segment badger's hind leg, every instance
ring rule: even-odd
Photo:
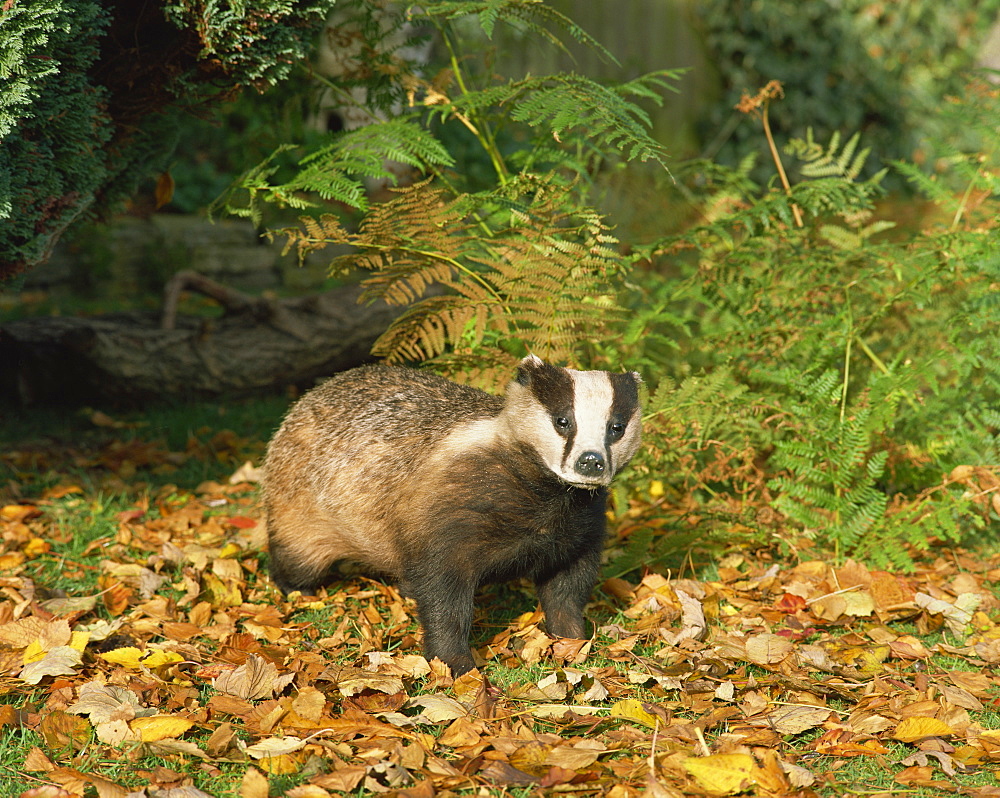
[[[342,552],[330,542],[335,539],[329,529],[315,524],[294,529],[280,529],[269,522],[269,542],[270,574],[277,587],[286,594],[297,590],[306,593],[311,593],[337,576],[337,563],[343,560]]]

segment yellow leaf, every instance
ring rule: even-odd
[[[934,718],[922,717],[909,717],[900,721],[892,737],[903,742],[913,742],[930,737],[950,736],[954,734],[954,730],[945,722]]]
[[[152,649],[145,651],[135,647],[124,647],[100,654],[101,658],[110,663],[119,665],[130,670],[140,670],[144,667],[151,670],[155,670],[164,666],[184,661],[182,656],[174,652],[163,651],[158,649]]]
[[[231,558],[239,555],[244,551],[241,547],[231,542],[227,542],[219,552],[219,558]]]
[[[90,637],[90,633],[86,631],[73,631],[68,646],[82,653],[85,649]]]
[[[274,775],[285,775],[298,772],[300,767],[298,759],[292,755],[283,754],[277,756],[261,759],[257,763],[261,770]]]
[[[139,733],[143,742],[151,742],[178,737],[194,725],[192,721],[181,717],[168,715],[153,716],[133,719],[129,724],[132,729]]]
[[[655,499],[662,497],[664,494],[664,486],[662,480],[652,480],[649,486],[649,492],[650,498]]]
[[[33,662],[39,661],[45,657],[46,651],[37,639],[28,645],[24,650],[22,656],[22,663],[26,665]]]
[[[855,590],[843,594],[844,604],[843,614],[858,617],[866,617],[872,615],[875,610],[875,601],[871,592],[867,590]]]
[[[640,702],[635,699],[625,699],[615,703],[611,709],[611,717],[619,717],[634,721],[651,728],[656,728],[658,718],[645,710]]]
[[[155,670],[165,666],[185,661],[182,655],[173,652],[153,649],[147,652],[140,660],[141,664],[145,667],[151,670]]]
[[[218,608],[238,606],[244,601],[238,585],[234,581],[221,579],[212,573],[206,571],[202,576],[203,598]]]
[[[51,547],[49,543],[43,539],[39,538],[31,538],[22,548],[23,553],[29,558],[37,557],[48,552]]]
[[[719,795],[727,795],[749,790],[755,782],[755,772],[757,768],[754,758],[750,754],[736,753],[734,754],[716,754],[703,757],[692,757],[685,760],[682,764],[704,790]]]
[[[129,669],[140,670],[139,662],[144,652],[140,649],[136,647],[123,647],[99,654],[100,658],[112,664],[116,664]]]

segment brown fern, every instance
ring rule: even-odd
[[[507,374],[517,356],[527,350],[557,362],[576,363],[585,340],[603,336],[616,310],[610,294],[610,279],[619,267],[613,238],[596,213],[580,217],[562,210],[566,191],[549,186],[534,192],[533,203],[512,214],[508,226],[484,235],[486,214],[473,196],[448,199],[442,191],[423,183],[399,191],[394,199],[372,209],[357,232],[351,234],[336,219],[304,220],[301,228],[285,231],[300,254],[312,252],[328,244],[349,244],[358,251],[333,260],[335,271],[356,265],[369,272],[363,300],[381,299],[410,307],[377,342],[372,352],[391,361],[433,361],[438,368],[452,374],[474,370],[475,382],[492,382],[495,374]]]

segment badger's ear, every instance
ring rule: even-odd
[[[637,385],[641,385],[643,382],[641,375],[637,372],[628,372],[633,378],[636,384]]]
[[[540,358],[533,354],[530,354],[522,359],[518,367],[516,377],[516,381],[523,386],[529,386],[532,381],[532,376],[546,365]]]

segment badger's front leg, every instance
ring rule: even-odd
[[[547,632],[552,636],[585,639],[591,635],[583,612],[598,578],[600,569],[600,552],[595,550],[585,553],[562,569],[536,579],[536,589],[545,616]]]
[[[470,575],[450,566],[447,562],[436,561],[434,573],[409,572],[404,576],[403,591],[417,601],[419,618],[423,627],[425,657],[429,660],[437,657],[449,666],[456,677],[476,667],[470,650],[469,641],[474,609],[473,605],[475,585]]]

